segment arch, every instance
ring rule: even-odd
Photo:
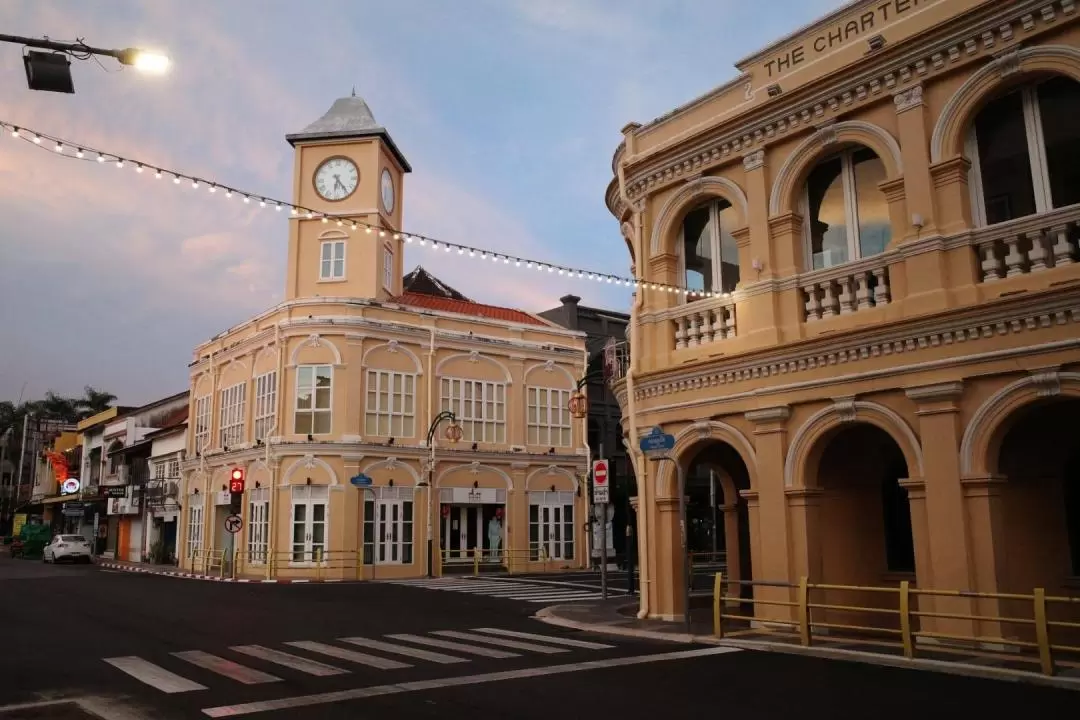
[[[328,229],[319,234],[317,240],[321,241],[328,240],[341,240],[349,238],[349,234],[339,229]]]
[[[400,352],[411,358],[415,366],[415,371],[418,376],[423,374],[423,368],[422,363],[417,355],[408,347],[395,340],[390,341],[372,346],[363,353],[361,360],[361,367],[368,368],[368,358],[370,354],[377,350],[385,348],[387,352],[394,353]]]
[[[333,364],[338,367],[343,365],[341,352],[334,342],[316,333],[308,336],[307,339],[300,343],[295,347],[290,355],[289,363],[290,367],[295,367],[300,353],[305,347],[314,347],[316,348],[326,346],[331,350],[334,360]]]
[[[370,475],[370,472],[380,468],[386,468],[390,470],[405,469],[413,481],[414,488],[422,482],[419,474],[415,468],[408,462],[404,462],[395,457],[390,457],[370,463],[363,468],[360,472],[366,475]]]
[[[197,375],[192,384],[192,394],[196,400],[197,399],[213,393],[212,371],[206,370]],[[211,382],[211,386],[208,392],[200,394],[200,389],[203,383],[208,380]]]
[[[674,226],[691,206],[697,204],[701,198],[722,198],[728,200],[740,213],[740,228],[748,223],[748,200],[740,186],[728,178],[717,176],[702,176],[686,183],[663,204],[652,227],[650,255],[655,255],[664,253],[667,236],[672,232]]]
[[[571,387],[575,386],[577,381],[567,369],[551,360],[542,363],[538,363],[533,365],[526,369],[523,375],[523,382],[527,385],[528,378],[531,373],[538,368],[542,368],[547,372],[552,372],[559,371],[564,375]]]
[[[242,370],[241,375],[245,380],[250,380],[252,375],[253,365],[249,366],[247,362],[240,357],[234,357],[229,360],[221,367],[219,377],[225,377],[235,366],[239,366]]]
[[[579,484],[577,476],[571,471],[556,465],[548,465],[548,466],[536,469],[528,474],[525,481],[525,490],[529,491],[534,478],[542,474],[545,476],[558,475],[562,475],[569,478],[572,484],[573,492],[577,493],[579,489]]]
[[[324,460],[312,454],[307,454],[292,463],[288,469],[283,475],[280,484],[281,487],[286,487],[290,485],[292,476],[297,470],[302,469],[308,470],[318,467],[322,468],[327,474],[330,486],[339,486],[339,479],[336,472],[331,465]]]
[[[498,468],[476,462],[453,466],[442,471],[435,480],[435,488],[441,487],[444,479],[449,475],[462,470],[468,470],[474,474],[478,474],[482,471],[490,471],[503,479],[507,490],[513,490],[513,482],[510,476],[504,471]]]
[[[482,359],[493,364],[504,372],[506,385],[512,385],[512,376],[507,366],[500,361],[494,358],[474,350],[468,353],[456,353],[448,356],[439,361],[436,367],[435,372],[436,376],[441,377],[441,371],[444,365],[455,359],[466,358],[471,362],[477,362]]]
[[[992,60],[970,76],[945,104],[935,124],[931,139],[931,163],[937,163],[963,154],[967,128],[988,97],[1017,74],[1053,73],[1068,76],[1080,83],[1080,49],[1064,45],[1041,45],[1008,52]]]
[[[276,359],[279,347],[276,342],[261,347],[253,353],[253,373],[255,368],[265,355],[269,355]]]
[[[747,468],[751,489],[757,488],[756,452],[753,445],[745,435],[732,425],[715,420],[694,423],[681,430],[675,437],[675,442],[671,454],[682,467],[687,468],[687,456],[695,446],[705,441],[716,440],[727,444],[735,450]],[[658,473],[656,485],[658,497],[668,497],[673,491],[670,486],[677,479],[673,468],[666,468],[662,474]]]
[[[923,456],[920,442],[911,427],[898,413],[876,402],[852,400],[840,400],[818,411],[802,424],[791,440],[784,465],[784,484],[786,488],[805,487],[805,467],[810,454],[817,444],[827,433],[847,423],[860,422],[872,425],[884,431],[896,442],[904,456],[910,476],[920,478],[924,476]]]
[[[1033,374],[1015,381],[998,390],[978,408],[965,428],[960,447],[960,472],[962,477],[987,475],[996,471],[997,458],[991,459],[990,454],[994,439],[1001,431],[1005,422],[1014,411],[1039,399],[1061,395],[1068,397],[1080,397],[1080,372],[1044,372]]]
[[[874,151],[885,165],[887,177],[891,181],[903,176],[903,165],[899,144],[889,132],[879,126],[864,121],[850,120],[821,126],[793,150],[775,176],[769,202],[769,216],[773,217],[791,212],[794,206],[793,199],[810,170],[818,159],[840,143],[853,143],[865,146]]]

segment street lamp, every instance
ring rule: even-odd
[[[84,60],[96,55],[114,58],[122,64],[150,74],[160,74],[166,71],[170,64],[169,58],[162,54],[138,48],[112,49],[92,47],[81,41],[69,43],[4,34],[0,34],[0,42],[20,44],[27,48],[36,48],[40,50],[27,50],[23,57],[28,85],[31,90],[70,93],[75,93],[70,68],[70,58]]]
[[[432,508],[433,479],[435,460],[435,446],[434,441],[439,425],[446,420],[451,421],[444,433],[444,437],[449,443],[454,444],[461,440],[463,433],[461,426],[457,423],[455,414],[448,410],[439,413],[432,421],[428,429],[426,442],[429,449],[426,513],[427,545],[427,577],[433,577],[433,531]]]

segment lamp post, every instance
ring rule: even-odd
[[[432,421],[428,429],[426,442],[429,449],[429,457],[427,479],[426,525],[427,533],[427,573],[427,577],[433,577],[433,529],[432,510],[433,479],[435,460],[435,446],[434,441],[439,425],[446,420],[451,421],[444,434],[445,439],[452,444],[456,444],[462,437],[462,427],[456,423],[456,415],[451,411],[446,410],[439,413]]]
[[[72,43],[58,42],[43,38],[34,38],[4,34],[0,34],[0,42],[19,44],[27,48],[36,48],[40,50],[27,50],[23,57],[29,89],[55,92],[74,93],[74,87],[70,69],[70,58],[85,60],[92,56],[112,57],[124,65],[133,67],[142,72],[160,74],[168,69],[170,62],[168,57],[162,54],[137,48],[109,49],[90,46],[80,41]]]

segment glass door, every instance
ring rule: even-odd
[[[378,503],[377,512],[376,535],[379,541],[377,553],[377,562],[381,564],[400,564],[406,561],[403,552],[403,542],[405,535],[405,502],[400,500],[382,500]]]
[[[294,489],[291,523],[291,561],[295,563],[311,563],[320,560],[325,561],[326,543],[327,505],[328,495],[325,488],[304,487]],[[312,495],[322,495],[312,499]]]

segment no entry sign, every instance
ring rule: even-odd
[[[592,472],[593,476],[593,502],[596,504],[604,504],[609,502],[609,488],[608,479],[609,467],[607,459],[598,459],[593,462]]]

